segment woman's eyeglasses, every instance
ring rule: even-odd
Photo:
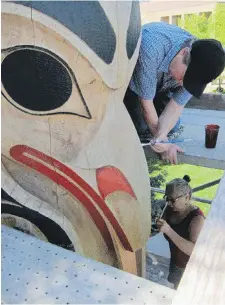
[[[175,198],[168,197],[170,196],[164,195],[163,199],[164,197],[165,201],[169,203],[169,202],[174,205],[178,200],[178,199],[183,197],[187,195],[187,194],[179,196],[178,197],[174,199]]]

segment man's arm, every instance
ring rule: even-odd
[[[158,125],[158,116],[154,105],[152,100],[149,100],[141,99],[141,103],[143,111],[143,113],[145,121],[153,135],[155,136],[157,131]]]
[[[187,90],[182,87],[175,93],[174,93],[171,99],[160,116],[159,121],[156,137],[160,138],[163,137],[168,134],[170,130],[174,127],[183,110],[184,107],[191,98],[192,96]]]
[[[172,99],[170,101],[159,118],[158,117],[155,107],[152,100],[141,99],[141,103],[145,120],[152,133],[155,138],[162,140],[167,140],[167,135],[174,126],[179,117],[181,112],[182,112],[183,106],[179,105]],[[184,151],[178,146],[173,144],[157,144],[151,147],[155,152],[161,154],[162,159],[169,160],[173,164],[177,164],[177,151],[182,152]]]
[[[182,111],[183,111],[184,106],[182,105],[177,104],[172,98],[165,108],[159,118],[158,123],[157,131],[155,135],[155,138],[159,138],[160,139],[166,137],[167,135],[170,131],[175,125],[180,116]]]
[[[141,99],[141,103],[145,120],[148,126],[152,132],[155,138],[162,139],[166,138],[170,130],[174,127],[176,123],[179,118],[184,107],[185,106],[177,104],[172,98],[170,101],[167,105],[162,113],[158,119],[158,117],[154,104],[152,100],[149,100]]]

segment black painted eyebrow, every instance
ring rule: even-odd
[[[11,1],[32,8],[56,20],[65,26],[83,40],[105,63],[109,64],[112,62],[116,48],[116,35],[109,20],[102,7],[98,1]]]
[[[1,199],[10,202],[1,204],[2,210],[2,214],[8,214],[13,217],[13,216],[17,216],[27,220],[38,227],[43,234],[47,237],[49,242],[60,246],[64,245],[64,248],[69,248],[72,243],[66,232],[61,227],[61,226],[51,219],[37,211],[31,209],[20,203],[8,194],[1,187]],[[9,204],[9,203],[13,203],[17,205],[17,206]]]
[[[126,45],[127,55],[129,59],[132,57],[137,46],[138,41],[140,36],[141,28],[140,10],[139,5],[139,1],[133,1],[131,10],[130,17],[129,25],[127,33],[127,38]]]

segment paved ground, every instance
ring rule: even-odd
[[[178,157],[179,163],[183,163],[202,166],[206,167],[211,168],[225,169],[225,111],[208,110],[194,109],[190,109],[186,109],[185,108],[181,117],[181,121],[184,126],[184,131],[180,137],[181,138],[191,138],[194,140],[189,142],[179,143],[179,146],[185,150],[184,154],[180,153]],[[217,142],[217,146],[213,149],[209,149],[205,148],[205,124],[216,124],[220,125],[220,129]],[[149,160],[153,163],[159,159],[158,155],[146,146],[144,149],[146,157]]]
[[[184,138],[192,138],[194,141],[179,144],[185,151],[185,155],[180,154],[179,159],[182,163],[186,163],[209,167],[214,168],[218,168],[225,169],[225,112],[223,111],[210,110],[190,109],[184,109],[181,119],[182,123],[185,127],[184,131],[181,137]],[[215,149],[209,149],[205,148],[205,124],[216,124],[220,125],[220,129],[217,142],[217,145]]]
[[[167,287],[172,288],[173,288],[173,285],[168,282],[167,279],[168,274],[169,270],[169,259],[158,255],[152,254],[154,253],[147,252],[146,255],[146,278],[154,282]]]

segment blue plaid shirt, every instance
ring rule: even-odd
[[[172,79],[169,73],[169,66],[172,60],[175,56],[184,46],[186,42],[191,42],[195,39],[192,35],[179,27],[162,22],[156,22],[147,24],[142,27],[142,39],[137,63],[129,85],[130,89],[143,99],[153,100],[156,94],[157,86],[159,83],[163,83],[163,88],[166,89],[166,83],[168,83],[170,87],[174,88],[179,87],[175,80],[171,87],[171,81]],[[176,92],[170,95],[177,103],[177,104],[184,105],[188,102],[192,95],[181,86]]]

